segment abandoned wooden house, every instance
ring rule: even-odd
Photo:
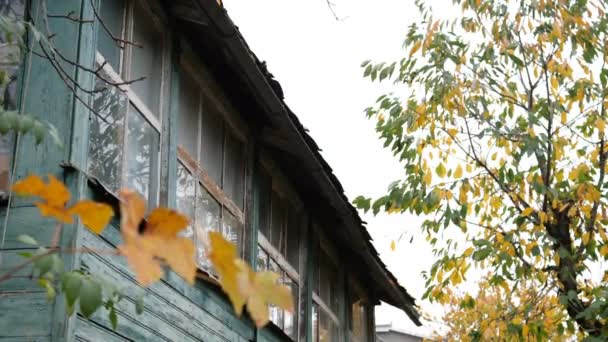
[[[197,244],[197,260],[201,273],[209,276],[192,287],[171,271],[149,288],[140,287],[122,257],[92,253],[61,255],[66,266],[99,273],[124,290],[126,297],[117,305],[118,327],[113,331],[107,316],[100,313],[87,320],[78,314],[67,315],[62,297],[51,301],[35,281],[22,277],[0,282],[0,341],[374,341],[374,309],[381,301],[403,309],[415,323],[420,324],[413,299],[381,261],[362,222],[313,140],[284,102],[280,86],[253,53],[223,7],[216,0],[2,0],[0,14],[31,20],[40,31],[35,33],[26,25],[26,43],[31,48],[14,63],[3,63],[4,72],[12,75],[3,95],[4,108],[30,114],[55,126],[65,146],[59,149],[49,138],[36,146],[33,136],[4,136],[0,141],[0,185],[8,194],[8,183],[31,174],[53,175],[66,183],[75,197],[117,202],[116,191],[123,186],[135,189],[147,198],[150,206],[176,207],[192,219],[188,234]],[[270,307],[271,323],[259,330],[246,315],[237,318],[209,268],[202,240],[206,230],[218,230],[237,245],[242,256],[256,268],[275,270],[292,290],[296,308],[292,314]],[[42,218],[30,200],[14,197],[3,203],[0,274],[20,260],[18,254],[31,248],[18,240],[19,234],[30,234],[40,241],[52,241],[51,220]],[[77,223],[62,231],[60,246],[93,249],[113,248],[121,242],[116,221],[98,237]],[[136,314],[136,297],[145,291],[144,313]],[[39,40],[48,39],[57,51],[46,51]],[[11,52],[2,51],[2,59]]]

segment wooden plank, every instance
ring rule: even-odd
[[[82,342],[89,341],[120,342],[130,341],[123,336],[122,336],[111,330],[101,326],[80,316],[75,316],[75,326],[76,326],[74,334],[70,337],[69,341],[78,341]]]
[[[206,329],[231,340],[236,339],[238,333],[247,339],[251,334],[252,328],[234,316],[231,306],[223,299],[213,293],[208,288],[194,287],[190,286],[174,273],[170,273],[165,281],[156,283],[146,289],[146,307],[157,308],[167,308],[167,310],[155,314],[165,317],[167,321],[185,322],[200,331]],[[124,284],[123,288],[129,298],[135,299],[144,289],[135,283],[134,275],[122,257],[116,257],[108,258],[97,255],[83,255],[83,265],[97,273],[102,273],[105,277],[118,284]],[[84,232],[83,246],[99,249],[109,249],[114,246],[99,237],[89,232]],[[118,232],[115,228],[106,229],[110,235]],[[181,316],[177,317],[173,311],[179,312]],[[188,330],[192,334],[196,336],[196,332]],[[189,326],[182,329],[191,329]]]
[[[51,330],[51,306],[48,301],[46,293],[38,292],[21,292],[13,294],[7,293],[0,294],[0,336],[5,337],[42,336],[47,336]]]
[[[30,248],[33,246],[24,244],[16,239],[21,235],[26,234],[34,238],[42,245],[50,245],[54,231],[56,221],[48,218],[42,217],[37,207],[28,206],[24,207],[16,207],[10,209],[6,233],[4,247],[6,249]],[[6,207],[0,210],[0,217],[4,218],[6,214]]]
[[[26,335],[28,336],[8,337],[4,337],[0,336],[0,342],[50,342],[51,340],[50,336],[46,335],[42,336],[38,336]]]
[[[4,281],[0,282],[0,302],[2,299],[2,294],[22,292],[41,292],[43,291],[36,281],[29,278],[32,272],[32,266],[30,265],[15,273],[13,277]],[[24,252],[35,253],[36,249],[34,248],[24,248],[20,249],[3,250],[3,261],[0,267],[0,274],[3,274],[13,266],[24,261],[25,259],[17,254]]]
[[[177,176],[177,162],[178,121],[179,113],[180,75],[179,60],[181,52],[178,39],[174,39],[171,51],[171,61],[169,98],[168,109],[164,112],[168,114],[163,117],[162,129],[161,142],[161,169],[160,202],[171,208],[177,208],[176,192]]]

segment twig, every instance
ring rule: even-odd
[[[26,260],[21,263],[16,265],[5,273],[0,276],[0,283],[9,279],[15,274],[32,263],[44,257],[58,252],[58,248],[52,248],[45,252],[34,256]]]

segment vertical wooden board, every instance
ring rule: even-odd
[[[315,258],[316,254],[316,247],[312,217],[308,222],[307,228],[305,233],[306,237],[305,242],[306,243],[305,257],[306,264],[305,271],[305,289],[303,290],[305,294],[305,310],[303,320],[306,323],[301,325],[301,327],[304,331],[305,341],[312,342],[312,319],[311,315],[312,311],[312,297],[314,289],[314,268],[317,267]]]
[[[51,306],[48,301],[46,293],[38,292],[19,292],[21,293],[9,294],[0,297],[0,336],[7,337],[48,336],[51,329]]]
[[[181,51],[179,39],[172,39],[172,47],[168,58],[171,66],[170,71],[166,76],[169,80],[164,84],[169,84],[167,93],[169,94],[168,103],[165,107],[165,114],[162,119],[161,170],[160,195],[160,203],[171,208],[176,208],[177,204],[176,200],[177,168],[177,150],[178,132],[179,102],[180,67],[179,65]]]
[[[65,85],[62,79],[51,65],[49,61],[41,57],[29,54],[24,78],[23,101],[23,112],[31,114],[38,118],[52,123],[57,129],[65,144],[70,144],[64,139],[71,136],[72,121],[73,97],[72,93]],[[31,135],[26,135],[20,139],[15,158],[16,170],[15,175],[18,180],[31,173],[43,174],[52,174],[62,179],[62,171],[59,164],[67,158],[67,148],[61,149],[53,143],[51,139],[46,139],[37,147]],[[49,18],[48,25],[51,34],[56,34],[52,41],[57,49],[67,58],[73,61],[77,60],[79,29],[79,23],[61,18]],[[49,12],[56,15],[81,12],[81,0],[57,0],[53,1],[32,1],[32,18],[45,35],[46,25],[43,24],[44,4],[46,3]],[[69,77],[75,78],[75,67],[63,62],[62,66]],[[29,39],[36,52],[41,53],[38,43],[35,39]]]
[[[47,335],[43,336],[37,336],[27,335],[29,336],[9,337],[4,337],[0,336],[0,342],[50,342],[51,340],[50,336]]]

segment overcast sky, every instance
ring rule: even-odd
[[[225,7],[256,55],[267,63],[269,70],[282,85],[287,103],[309,130],[312,136],[323,150],[323,154],[344,186],[346,193],[351,200],[360,195],[374,196],[383,194],[392,181],[403,176],[403,169],[377,138],[373,123],[366,119],[362,111],[389,87],[371,83],[362,77],[361,62],[368,59],[376,61],[393,60],[404,54],[401,48],[407,28],[418,15],[413,0],[334,0],[335,10],[340,20],[335,19],[325,0],[224,0]],[[424,287],[421,271],[428,269],[432,261],[431,249],[419,233],[420,218],[403,215],[372,217],[366,214],[363,219],[368,222],[368,229],[383,260],[412,295],[418,299],[422,296]],[[401,311],[384,305],[377,310],[377,323],[392,323],[396,327],[421,333],[428,332],[429,328],[416,328]],[[444,10],[452,5],[450,0],[444,0],[438,9]],[[396,252],[390,249],[391,240],[398,240],[404,234],[398,242]]]

